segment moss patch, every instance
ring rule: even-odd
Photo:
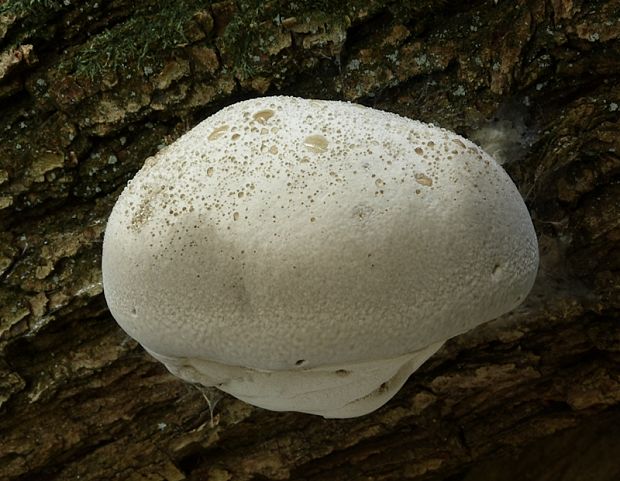
[[[25,16],[26,14],[31,15],[39,15],[49,12],[60,11],[63,7],[63,2],[60,0],[10,0],[0,5],[0,14],[7,14],[19,17]]]
[[[204,3],[197,0],[161,0],[150,4],[138,6],[138,11],[133,12],[128,19],[104,30],[79,47],[70,60],[62,66],[63,70],[93,79],[105,73],[136,64],[139,68],[151,67],[155,70],[162,67],[162,51],[172,51],[174,48],[188,43],[185,30],[188,23],[196,13],[204,8]]]

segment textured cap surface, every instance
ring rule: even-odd
[[[503,169],[476,145],[449,131],[392,114],[348,103],[284,97],[267,97],[237,103],[219,111],[149,160],[122,193],[110,217],[104,240],[103,269],[105,295],[113,315],[124,329],[152,352],[166,357],[199,359],[260,370],[291,370],[395,358],[445,340],[512,309],[524,299],[533,284],[539,259],[535,231],[519,192]]]

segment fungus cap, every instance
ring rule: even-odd
[[[538,262],[537,239],[525,204],[511,179],[493,159],[473,143],[449,131],[393,114],[344,102],[312,100],[290,97],[268,97],[239,102],[218,112],[148,160],[120,196],[108,220],[103,247],[103,283],[108,306],[120,326],[177,375],[189,381],[216,386],[241,399],[269,409],[302,411],[330,417],[354,417],[378,408],[395,394],[410,374],[449,339],[518,306],[534,283]]]

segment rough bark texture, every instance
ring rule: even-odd
[[[3,0],[0,11],[0,480],[440,480],[534,479],[539,480],[620,479],[620,159],[620,1],[565,0],[474,1],[430,0],[417,2],[302,0],[294,2],[231,0],[211,4],[196,0],[101,1]],[[542,268],[533,293],[517,311],[452,341],[415,374],[393,400],[374,414],[353,420],[326,420],[308,415],[266,412],[225,396],[217,405],[213,419],[201,392],[171,376],[118,328],[104,305],[99,264],[103,229],[115,198],[146,158],[222,106],[253,96],[278,93],[353,101],[438,124],[478,141],[503,160],[531,210],[539,238]]]

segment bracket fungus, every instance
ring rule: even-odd
[[[148,160],[120,196],[109,218],[103,248],[103,282],[108,306],[120,326],[174,374],[188,381],[216,387],[250,404],[278,411],[297,411],[337,418],[360,416],[381,407],[399,390],[410,375],[449,339],[516,307],[532,288],[538,265],[537,239],[526,206],[511,179],[493,159],[473,143],[449,131],[393,114],[344,102],[311,100],[291,97],[266,97],[241,102],[222,109]]]

